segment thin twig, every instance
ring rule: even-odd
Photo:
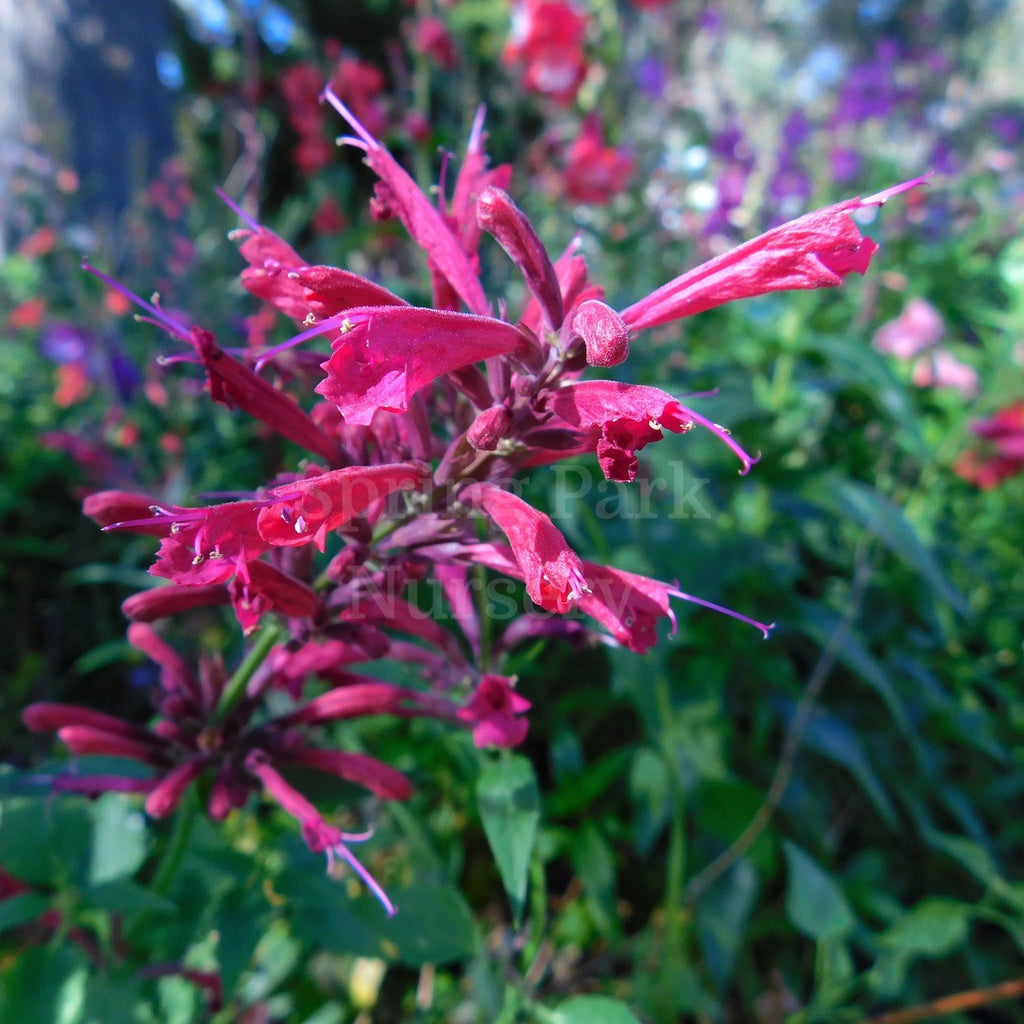
[[[1024,996],[1024,978],[1018,978],[984,988],[974,989],[938,998],[934,1000],[905,1009],[887,1012],[863,1020],[860,1024],[910,1024],[917,1021],[958,1013],[1007,999]]]
[[[785,793],[792,775],[796,757],[815,705],[856,620],[872,574],[872,566],[865,543],[862,539],[855,556],[855,572],[846,604],[839,622],[822,651],[787,730],[780,759],[765,797],[752,818],[735,842],[691,879],[684,894],[685,901],[694,902],[725,872],[742,858],[769,824]]]

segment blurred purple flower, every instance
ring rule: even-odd
[[[41,352],[52,361],[59,364],[71,363],[82,359],[96,346],[96,338],[87,331],[66,323],[55,323],[45,328],[41,334],[39,344]]]

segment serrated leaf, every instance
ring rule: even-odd
[[[970,909],[967,905],[958,901],[936,897],[931,897],[922,900],[884,932],[877,937],[879,944],[894,951],[910,956],[941,956],[952,952],[964,943],[969,932]]]
[[[521,756],[511,755],[489,765],[481,775],[476,788],[477,801],[484,829],[516,918],[520,919],[525,902],[528,872],[540,818],[540,800],[536,777],[531,763]]]
[[[787,915],[795,927],[809,937],[819,942],[848,935],[855,927],[856,921],[843,892],[836,880],[794,843],[787,841],[784,845],[788,868],[788,880],[786,902]]]
[[[553,1011],[552,1024],[639,1024],[638,1020],[626,1004],[614,998],[595,995],[574,996],[558,1005]]]

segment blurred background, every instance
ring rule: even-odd
[[[214,1014],[207,987],[158,966],[173,960],[220,979],[224,1021],[574,1021],[573,996],[615,996],[607,1021],[856,1021],[954,994],[951,1021],[1024,1021],[1024,519],[1024,85],[1024,6],[1017,0],[806,0],[802,2],[319,0],[0,0],[0,625],[0,746],[5,795],[0,825],[0,1006],[13,1021],[200,1020]],[[316,100],[325,81],[427,188],[462,151],[481,103],[492,162],[513,164],[512,192],[553,253],[575,237],[618,309],[691,266],[808,210],[929,173],[929,186],[896,198],[860,227],[882,246],[867,274],[831,291],[766,295],[648,332],[634,344],[626,375],[679,395],[716,390],[715,418],[762,461],[744,478],[710,437],[675,438],[644,451],[642,477],[669,488],[592,487],[561,527],[580,552],[778,624],[767,643],[729,619],[681,608],[678,631],[652,651],[529,649],[513,665],[533,706],[525,752],[539,777],[542,815],[531,877],[531,931],[513,924],[474,801],[475,774],[443,732],[422,732],[414,758],[399,735],[378,737],[418,782],[414,800],[380,824],[376,845],[408,882],[443,895],[405,916],[406,944],[391,956],[346,917],[343,893],[280,826],[260,816],[196,839],[209,868],[198,876],[202,900],[171,927],[153,889],[149,854],[168,834],[134,815],[138,841],[113,894],[75,876],[70,861],[102,862],[127,825],[108,802],[61,811],[17,794],[19,781],[51,771],[59,754],[19,722],[27,702],[58,699],[145,715],[151,670],[126,643],[120,601],[147,582],[148,540],[102,534],[80,512],[83,495],[104,488],[147,491],[170,501],[253,486],[266,467],[254,428],[207,406],[200,382],[158,362],[167,340],[129,316],[125,299],[79,269],[83,259],[239,344],[257,328],[276,341],[289,332],[237,285],[236,216],[213,192],[219,188],[313,262],[344,266],[429,303],[429,278],[398,226],[370,219],[371,177],[356,153],[333,144],[345,126]],[[162,921],[149,944],[121,945],[117,916],[145,903]],[[197,627],[196,646],[238,653],[230,622],[212,615]],[[547,474],[528,481],[531,498],[565,507]]]

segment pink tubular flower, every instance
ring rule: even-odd
[[[477,197],[490,185],[506,191],[511,183],[512,169],[508,164],[489,169],[483,146],[484,140],[483,120],[485,111],[481,106],[474,121],[466,151],[455,182],[449,211],[446,218],[459,239],[467,256],[474,257],[478,251],[481,229],[476,216]]]
[[[976,397],[979,387],[979,379],[977,371],[972,367],[958,359],[949,351],[944,348],[916,358],[912,372],[912,381],[917,386],[952,390],[967,398]]]
[[[656,625],[661,618],[670,618],[675,629],[675,617],[670,606],[670,598],[675,597],[697,604],[754,626],[767,638],[774,625],[762,623],[724,607],[683,592],[670,584],[612,567],[585,562],[585,569],[591,588],[579,601],[579,608],[605,626],[615,640],[637,653],[644,653],[657,642]]]
[[[620,316],[603,301],[596,299],[589,299],[578,304],[573,310],[570,327],[572,334],[581,338],[584,342],[587,364],[595,366],[610,367],[623,363],[629,354],[629,336],[628,329]]]
[[[503,676],[489,674],[482,677],[469,703],[457,712],[457,718],[473,724],[472,736],[476,747],[496,746],[513,748],[524,740],[528,730],[527,720],[517,717],[531,708],[530,702],[513,690],[513,680]]]
[[[374,466],[357,466],[314,475],[271,489],[270,494],[277,500],[259,510],[257,524],[259,536],[268,544],[278,546],[295,546],[313,542],[323,552],[327,534],[370,508],[394,491],[422,488],[430,475],[423,466],[405,463]]]
[[[343,333],[333,342],[334,354],[322,365],[328,376],[315,390],[333,403],[351,424],[369,425],[379,410],[406,411],[410,397],[439,376],[492,356],[524,350],[529,342],[513,325],[487,317],[409,306],[364,307],[348,311],[341,323],[327,320],[314,331],[340,328]]]
[[[459,62],[459,53],[454,40],[442,20],[436,17],[426,16],[417,19],[413,25],[411,44],[413,51],[430,58],[443,70],[451,72]]]
[[[266,423],[283,436],[323,458],[331,464],[337,464],[343,458],[336,443],[326,436],[293,400],[254,373],[247,367],[222,351],[216,344],[213,333],[194,327],[190,333],[190,340],[208,374],[208,386],[211,398],[229,408],[236,407]]]
[[[854,198],[808,214],[775,228],[676,278],[621,312],[623,320],[632,332],[653,327],[736,300],[774,291],[838,286],[849,272],[864,273],[878,245],[862,235],[850,216],[857,210],[883,204],[890,198],[925,181],[920,177],[864,199]]]
[[[233,502],[201,508],[169,507],[155,507],[155,513],[147,522],[153,523],[168,522],[172,531],[161,543],[157,560],[149,571],[154,575],[191,585],[226,583],[242,565],[257,558],[270,546],[257,532],[257,519],[260,503],[254,500]],[[115,526],[131,529],[138,525],[130,522]]]
[[[504,190],[488,185],[477,198],[476,215],[480,227],[492,234],[519,269],[542,310],[549,328],[556,330],[561,326],[563,315],[562,300],[557,276],[546,250],[529,221]]]
[[[151,622],[164,617],[172,616],[193,608],[217,606],[230,603],[231,598],[228,589],[221,583],[189,586],[175,584],[154,587],[131,596],[122,603],[121,608],[125,616],[133,621]]]
[[[647,444],[661,439],[663,428],[678,433],[686,432],[698,423],[706,427],[732,449],[742,461],[742,474],[747,472],[756,461],[733,441],[727,431],[682,405],[670,395],[654,387],[599,380],[568,384],[552,392],[547,403],[554,414],[567,423],[589,433],[592,450],[596,450],[601,468],[608,479],[619,481],[634,481],[637,468],[636,452]]]
[[[249,226],[234,233],[231,237],[241,238],[240,253],[250,266],[242,272],[241,282],[250,293],[271,304],[293,320],[302,322],[307,312],[301,287],[288,274],[289,270],[302,266],[305,262],[291,246],[269,229],[255,222],[235,203],[222,193],[217,193]]]
[[[481,482],[468,485],[459,494],[460,501],[477,506],[487,513],[507,536],[530,597],[539,607],[564,614],[588,589],[582,561],[547,515],[534,508],[525,501],[493,484]]]
[[[247,565],[245,577],[237,574],[228,587],[228,592],[243,633],[248,636],[257,629],[264,614],[273,611],[287,618],[304,619],[315,619],[320,609],[320,601],[315,592],[306,584],[262,561],[254,561]]]
[[[486,315],[489,306],[481,284],[467,255],[437,209],[431,204],[408,174],[332,90],[328,88],[324,95],[352,127],[358,137],[346,141],[364,150],[368,164],[381,180],[384,189],[378,191],[378,199],[383,199],[389,211],[399,218],[411,236],[426,252],[431,264],[447,281],[464,302],[471,313]]]

